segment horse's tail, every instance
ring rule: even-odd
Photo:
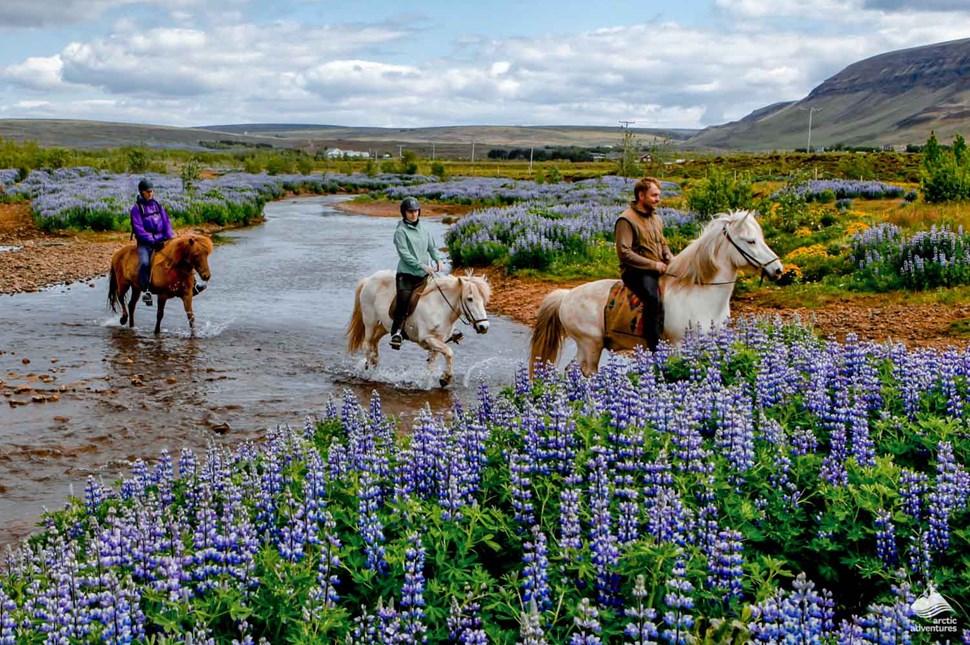
[[[531,338],[530,352],[531,356],[530,367],[530,376],[532,375],[536,362],[555,362],[558,358],[563,340],[566,334],[566,330],[560,318],[559,313],[562,302],[569,292],[565,289],[557,289],[546,296],[541,304]]]
[[[107,303],[113,312],[117,312],[117,305],[121,304],[123,308],[123,303],[120,303],[118,295],[118,284],[115,270],[113,265],[109,273],[109,289],[107,299]]]
[[[366,332],[360,302],[360,295],[364,285],[365,280],[362,279],[356,286],[354,307],[351,319],[347,326],[346,333],[348,340],[348,352],[354,352],[360,349],[363,344]]]

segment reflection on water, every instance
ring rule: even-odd
[[[24,535],[33,528],[43,507],[60,508],[70,487],[80,493],[89,473],[112,481],[127,471],[127,463],[136,458],[155,459],[163,448],[177,455],[185,446],[202,453],[209,444],[234,445],[243,439],[259,439],[266,430],[280,424],[301,425],[307,415],[320,416],[330,398],[348,391],[364,403],[377,391],[386,412],[399,418],[405,427],[426,403],[438,412],[449,410],[455,397],[471,402],[481,380],[496,390],[511,381],[527,354],[528,329],[494,316],[487,337],[466,332],[467,340],[455,349],[455,380],[448,389],[437,388],[440,358],[433,373],[426,370],[426,352],[407,342],[400,352],[383,351],[379,368],[364,371],[362,357],[346,355],[344,334],[358,280],[382,268],[393,268],[396,258],[391,241],[396,220],[347,215],[331,209],[332,197],[269,203],[265,225],[228,234],[231,243],[217,246],[209,261],[213,274],[209,289],[195,300],[197,335],[192,338],[180,307],[167,309],[161,336],[153,336],[154,313],[140,306],[135,330],[118,327],[118,315],[104,310],[107,279],[96,280],[94,289],[79,284],[0,299],[0,393],[19,403],[0,412],[0,544]],[[445,227],[430,218],[427,223],[440,243]]]

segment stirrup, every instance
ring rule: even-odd
[[[193,288],[193,296],[197,296],[207,288],[207,283],[196,283]]]
[[[452,334],[450,338],[445,342],[452,342],[458,345],[463,338],[463,332],[458,329],[454,329]]]
[[[401,346],[403,341],[402,337],[400,333],[396,333],[392,335],[390,342],[390,346],[392,349],[399,350]]]
[[[150,292],[145,291],[142,296],[142,300],[146,307],[153,307],[153,302],[152,297]]]

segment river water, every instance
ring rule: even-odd
[[[313,197],[268,203],[262,225],[226,234],[209,259],[213,275],[209,289],[195,300],[197,336],[191,337],[180,301],[168,302],[161,336],[153,336],[154,310],[138,305],[135,331],[118,326],[118,315],[106,310],[107,279],[0,298],[0,379],[8,396],[0,404],[0,545],[31,533],[44,509],[61,508],[70,490],[81,496],[89,473],[112,483],[135,457],[153,461],[164,447],[176,458],[184,446],[202,452],[210,443],[231,445],[246,439],[259,439],[267,429],[283,424],[301,425],[307,415],[320,416],[330,395],[339,397],[348,390],[365,403],[374,391],[381,395],[384,410],[406,422],[427,403],[436,411],[447,411],[454,397],[471,402],[481,380],[494,389],[508,384],[527,359],[529,329],[515,322],[492,316],[489,334],[480,336],[464,326],[465,340],[455,350],[455,380],[446,390],[436,387],[442,359],[431,374],[425,367],[426,352],[410,342],[394,353],[383,340],[380,368],[364,373],[362,357],[346,354],[344,331],[352,309],[356,282],[379,269],[396,267],[396,257],[391,240],[396,220],[345,214],[331,207],[340,197]],[[443,246],[444,224],[426,219],[438,243]]]

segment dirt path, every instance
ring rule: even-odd
[[[877,295],[811,308],[780,309],[769,305],[767,299],[756,293],[737,295],[732,303],[732,315],[737,316],[777,316],[786,321],[796,317],[811,324],[823,335],[843,339],[847,333],[856,333],[860,338],[882,342],[889,339],[903,342],[911,346],[966,348],[970,334],[953,330],[970,328],[970,303],[930,304],[887,303]],[[129,239],[127,234],[115,233],[66,235],[41,231],[33,224],[28,206],[23,204],[0,204],[0,247],[18,247],[16,251],[0,252],[0,295],[33,291],[51,285],[90,280],[105,274],[113,252]],[[540,301],[553,289],[574,286],[579,283],[556,283],[506,275],[497,269],[486,269],[493,286],[493,294],[489,309],[527,325],[533,325]],[[372,216],[399,217],[396,202],[351,202],[337,205],[340,210]],[[466,206],[427,204],[422,209],[423,216],[461,216],[471,209]]]

